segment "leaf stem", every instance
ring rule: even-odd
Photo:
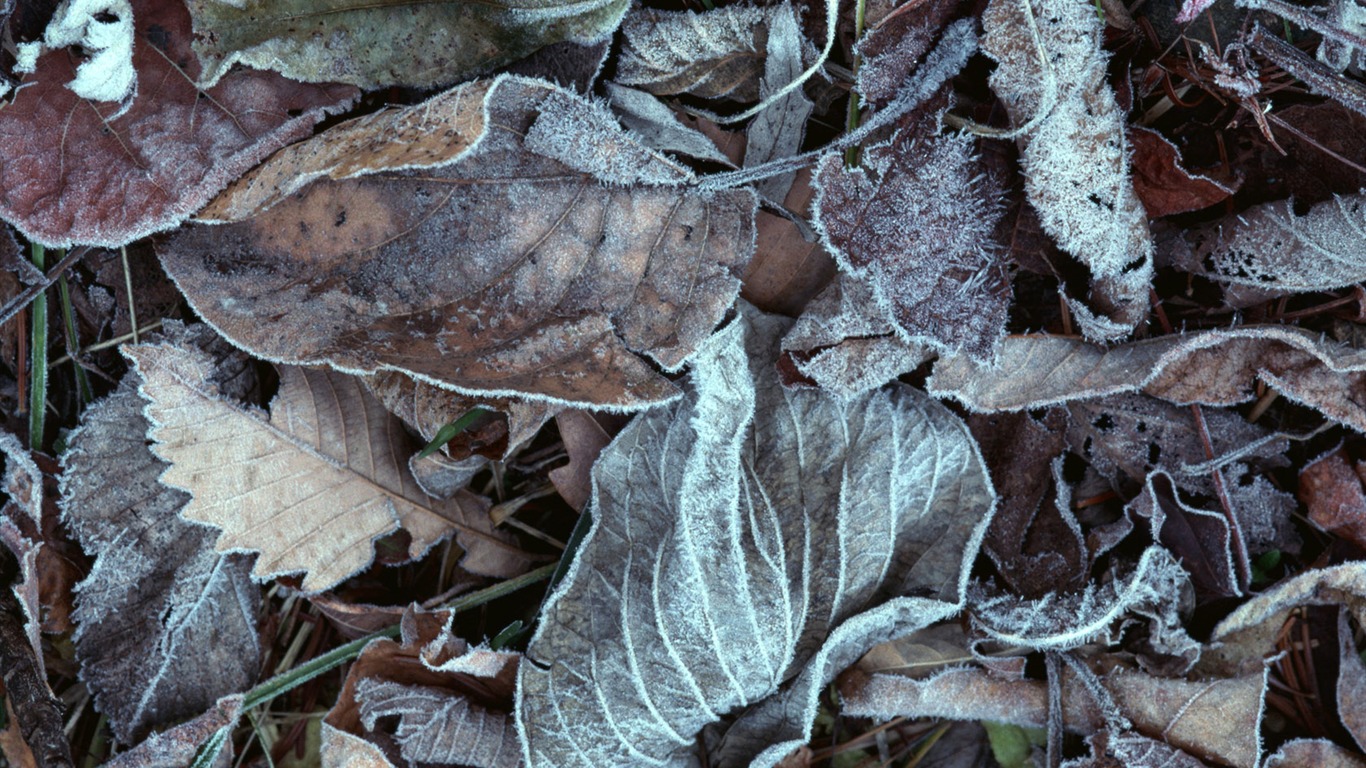
[[[857,52],[857,46],[863,35],[865,25],[866,5],[866,0],[857,0],[855,10],[854,49],[852,63],[855,85],[850,91],[846,125],[847,132],[852,133],[858,129],[861,119],[861,97],[857,89],[857,75],[861,65],[861,57]],[[860,149],[856,144],[845,149],[845,162],[846,168],[853,169],[859,164]]]

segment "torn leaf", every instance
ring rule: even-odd
[[[187,493],[158,483],[168,465],[153,454],[145,438],[149,427],[138,392],[142,376],[131,370],[114,393],[82,412],[81,426],[68,437],[68,450],[62,455],[62,505],[65,521],[96,565],[78,588],[75,643],[81,678],[122,743],[136,743],[149,730],[202,712],[223,696],[240,692],[256,681],[260,654],[256,622],[261,590],[250,581],[251,556],[214,552],[214,529],[180,519],[179,512],[191,501]],[[167,330],[169,338],[207,354],[208,379],[221,388],[242,375],[254,380],[249,359],[201,325]]]
[[[489,71],[558,41],[593,42],[612,34],[629,4],[624,0],[592,0],[578,3],[565,0],[521,0],[516,3],[472,3],[449,0],[416,4],[392,0],[377,2],[354,0],[191,0],[188,4],[194,20],[195,52],[204,63],[203,82],[211,87],[236,64],[277,71],[294,80],[309,82],[344,82],[369,90],[392,86],[426,88],[451,84]]]
[[[703,192],[682,185],[688,171],[634,141],[621,128],[588,121],[611,115],[568,93],[536,81],[507,77],[461,87],[420,105],[360,119],[288,149],[242,180],[211,207],[240,223],[190,229],[170,239],[160,252],[165,267],[199,313],[233,341],[271,360],[330,365],[349,372],[402,371],[420,380],[472,395],[516,396],[544,402],[636,410],[677,397],[677,387],[647,364],[645,356],[676,370],[711,332],[738,294],[738,277],[753,249],[754,196],[750,191]],[[275,190],[301,174],[319,180],[283,201]],[[364,162],[348,155],[357,144],[381,150]],[[574,166],[529,151],[531,138]],[[623,186],[642,177],[657,180],[648,186]],[[601,177],[622,167],[631,177]],[[391,127],[405,131],[390,141]]]
[[[127,70],[81,72],[81,68],[123,56],[112,39],[95,58],[77,68],[80,59],[65,47],[43,53],[8,103],[0,107],[0,188],[0,217],[13,224],[29,239],[55,248],[79,244],[116,246],[174,227],[225,187],[227,183],[284,145],[307,135],[326,114],[350,105],[357,93],[352,87],[333,84],[303,85],[271,73],[240,69],[207,91],[195,87],[200,65],[191,50],[190,16],[179,0],[70,0],[66,6],[71,22],[52,42],[71,46],[91,35],[116,37],[127,23],[134,39]],[[124,86],[114,81],[135,71],[137,81],[128,100],[86,100],[68,87],[76,80],[87,85],[91,99],[114,94]],[[93,26],[117,29],[78,31]],[[83,10],[89,23],[77,23]]]
[[[638,416],[609,446],[594,469],[594,522],[568,575],[551,597],[520,673],[516,720],[530,766],[558,766],[581,760],[594,764],[686,764],[698,731],[736,708],[750,709],[728,732],[721,764],[773,765],[808,737],[817,697],[825,683],[872,645],[953,613],[994,497],[979,456],[958,417],[907,387],[893,387],[844,403],[812,390],[785,391],[772,368],[787,321],[742,306],[741,318],[715,336],[700,353],[682,402]],[[867,610],[884,595],[917,592],[938,598],[901,598]],[[779,690],[795,674],[791,689]]]
[[[253,573],[259,579],[304,571],[302,587],[307,593],[328,589],[372,562],[374,539],[402,527],[412,535],[408,555],[416,559],[440,539],[455,533],[467,553],[460,563],[469,571],[504,577],[522,572],[530,561],[505,535],[491,530],[487,500],[466,492],[442,502],[428,497],[417,485],[405,464],[418,445],[356,378],[329,371],[282,367],[281,386],[269,416],[224,400],[212,380],[208,360],[194,349],[166,343],[124,347],[145,382],[141,387],[157,455],[171,463],[161,482],[188,491],[193,498],[181,516],[223,528],[216,545],[219,551],[260,551]],[[233,462],[220,460],[226,445],[233,451]]]

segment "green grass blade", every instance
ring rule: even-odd
[[[38,294],[32,303],[29,423],[29,445],[34,450],[41,450],[44,432],[47,391],[47,300],[45,291]],[[42,245],[32,244],[31,249],[33,263],[40,270],[44,270],[45,250]]]
[[[456,436],[470,427],[480,418],[486,414],[486,410],[479,408],[473,408],[454,422],[446,425],[441,428],[430,443],[419,452],[417,459],[425,458],[434,453]]]
[[[74,311],[70,298],[68,283],[64,275],[59,278],[58,291],[63,317],[65,332],[65,344],[67,355],[72,359],[81,405],[87,405],[92,402],[94,398],[92,389],[86,372],[80,364],[77,356],[80,350]]]

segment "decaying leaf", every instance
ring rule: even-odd
[[[305,137],[327,113],[349,105],[356,95],[355,88],[339,85],[302,85],[272,73],[242,70],[229,74],[218,86],[202,91],[195,83],[201,68],[191,48],[190,16],[180,0],[135,0],[103,4],[112,8],[93,15],[116,20],[105,23],[91,17],[88,24],[114,26],[130,23],[133,36],[128,72],[136,72],[136,85],[125,103],[84,99],[68,87],[80,77],[81,58],[65,47],[43,52],[9,103],[0,107],[0,217],[14,224],[30,240],[62,248],[74,243],[116,246],[177,225],[240,174],[288,142]],[[89,13],[102,4],[80,3]],[[80,42],[63,38],[62,46]]]
[[[759,98],[759,83],[763,70],[769,29],[780,6],[761,7],[745,4],[730,4],[702,13],[638,7],[629,13],[621,26],[624,40],[615,81],[657,95],[689,94],[705,98],[729,98],[741,101],[753,101]]]
[[[932,358],[934,354],[922,345],[906,342],[894,332],[894,322],[877,299],[871,284],[846,275],[840,275],[810,303],[782,342],[782,349],[798,373],[810,379],[836,397],[853,398],[879,387]]]
[[[399,721],[395,735],[403,756],[411,765],[420,763],[465,765],[480,768],[516,768],[521,764],[519,747],[514,730],[505,713],[493,712],[468,702],[465,698],[437,688],[409,685],[366,677],[357,684],[355,695],[360,703],[361,719],[366,729],[374,731],[378,718],[397,717]]]
[[[195,51],[204,63],[203,82],[213,86],[236,64],[279,71],[287,77],[306,82],[343,82],[369,89],[399,85],[420,88],[451,84],[523,57],[548,44],[563,41],[591,43],[612,34],[629,4],[624,0],[593,0],[584,3],[561,0],[519,0],[513,3],[471,3],[452,0],[415,4],[393,0],[369,3],[359,0],[192,0],[188,3],[194,20]]]
[[[820,691],[827,681],[872,645],[954,613],[993,498],[980,458],[958,417],[907,387],[893,387],[845,403],[813,390],[785,391],[773,369],[779,338],[791,322],[742,307],[741,318],[711,339],[698,357],[682,402],[638,416],[604,452],[594,470],[594,522],[567,576],[548,601],[520,672],[516,719],[530,766],[584,764],[685,765],[698,731],[738,707],[750,706],[713,754],[712,764],[772,766],[807,739]],[[902,597],[867,610],[881,595],[919,592],[936,599]]]
[[[601,107],[537,81],[506,77],[459,87],[432,102],[351,122],[280,153],[211,205],[214,215],[246,220],[222,227],[195,227],[172,238],[161,252],[163,263],[201,316],[238,344],[268,359],[308,364],[325,363],[350,372],[402,371],[422,380],[472,395],[511,395],[557,403],[633,410],[674,399],[678,389],[640,357],[647,354],[667,369],[677,369],[715,327],[738,293],[738,276],[753,250],[754,197],[750,191],[705,192],[686,186],[688,171],[631,139]],[[261,207],[295,191],[273,180],[320,179],[265,211]],[[349,155],[356,144],[377,148],[363,161]],[[407,131],[390,141],[394,127]]]
[[[193,349],[166,343],[124,347],[140,374],[156,454],[171,464],[161,482],[187,491],[193,497],[181,516],[223,528],[216,545],[218,551],[260,551],[253,574],[260,579],[305,571],[302,588],[309,593],[327,589],[371,563],[373,540],[402,527],[411,534],[409,556],[416,558],[441,539],[455,532],[466,553],[461,565],[472,572],[505,577],[524,571],[528,558],[503,535],[493,531],[487,515],[488,501],[466,492],[444,501],[427,497],[407,470],[407,458],[418,447],[397,418],[392,417],[356,378],[329,371],[282,367],[281,386],[269,416],[222,399],[211,378],[210,361]],[[232,461],[223,461],[223,450],[231,450]]]
[[[973,411],[1022,410],[1087,398],[1138,391],[1178,404],[1233,405],[1254,400],[1253,382],[1260,380],[1293,401],[1311,406],[1333,420],[1366,432],[1366,403],[1361,394],[1366,383],[1366,353],[1325,339],[1308,331],[1288,326],[1242,326],[1233,328],[1159,337],[1106,348],[1077,339],[1042,335],[1014,336],[1004,339],[995,367],[961,356],[940,358],[927,385],[933,395],[957,399]]]
[[[903,340],[990,361],[1003,334],[1011,289],[991,243],[991,234],[1002,212],[998,202],[999,193],[973,153],[973,140],[965,134],[939,134],[942,113],[929,109],[912,124],[899,129],[888,141],[864,149],[861,168],[846,169],[843,153],[833,152],[822,157],[816,177],[815,223],[842,270],[871,284],[879,306],[893,318],[895,331]]]
[[[756,250],[742,277],[742,298],[764,311],[794,316],[801,314],[806,305],[828,285],[837,273],[837,265],[820,242],[818,235],[803,221],[801,225],[783,215],[760,209],[756,218]],[[791,211],[803,216],[807,215],[815,193],[811,186],[811,170],[803,167],[797,172],[793,186],[783,203]]]
[[[590,412],[579,410],[566,410],[556,416],[557,425],[569,459],[568,465],[551,470],[548,475],[556,489],[568,504],[580,512],[585,508],[591,497],[591,470],[598,457],[611,441],[611,437]]]
[[[1262,765],[1266,768],[1299,768],[1303,766],[1314,766],[1318,768],[1366,768],[1366,759],[1359,754],[1338,745],[1326,739],[1296,739],[1283,744],[1275,754],[1270,756]]]
[[[247,689],[258,675],[260,651],[256,625],[260,589],[250,581],[251,556],[214,552],[215,530],[179,518],[191,496],[157,481],[168,466],[151,452],[145,438],[149,425],[143,413],[139,374],[131,371],[113,394],[83,412],[81,426],[68,437],[68,450],[62,455],[62,505],[66,522],[87,552],[97,558],[89,577],[78,586],[75,642],[82,677],[120,742],[135,743],[148,729],[201,713],[221,697]],[[243,379],[254,380],[249,360],[202,325],[172,332],[178,342],[210,354],[208,379],[222,390],[232,391]]]
[[[862,61],[857,71],[857,88],[863,100],[871,104],[882,105],[894,99],[907,79],[933,45],[937,35],[954,13],[959,10],[959,5],[949,0],[934,0],[900,7],[896,13],[882,20],[857,42],[855,51]]]
[[[1044,229],[1065,252],[1090,271],[1089,297],[1066,297],[1088,338],[1109,341],[1128,334],[1148,312],[1148,292],[1153,273],[1153,249],[1146,215],[1131,181],[1124,117],[1107,82],[1107,57],[1100,44],[1104,25],[1092,8],[1067,0],[992,0],[982,18],[984,29],[983,49],[1000,64],[989,80],[1021,134],[1021,160],[1027,197],[1039,214]]]
[[[1366,194],[1339,196],[1316,205],[1303,215],[1295,215],[1292,200],[1259,205],[1227,220],[1190,231],[1185,235],[1191,247],[1188,255],[1178,254],[1175,263],[1179,268],[1206,275],[1218,281],[1284,293],[1320,291],[1347,286],[1366,279]]]
[[[134,748],[120,754],[105,764],[105,768],[180,768],[192,764],[201,747],[223,728],[229,728],[237,722],[242,710],[243,697],[239,695],[223,697],[201,715],[160,733],[154,734]],[[231,762],[232,747],[229,742],[220,754],[220,760]]]

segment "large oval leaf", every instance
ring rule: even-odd
[[[816,690],[840,668],[834,660],[858,655],[883,624],[907,619],[927,623],[955,610],[994,495],[980,456],[961,419],[923,394],[902,384],[844,402],[815,390],[786,391],[777,380],[778,341],[791,321],[745,309],[741,319],[714,337],[699,355],[690,387],[680,403],[639,416],[603,453],[594,470],[594,524],[567,578],[549,601],[520,673],[517,717],[530,766],[682,765],[701,729],[735,708],[761,703],[811,662],[819,671],[804,686]],[[816,701],[803,695],[776,708],[769,730],[798,719],[797,733],[806,728]],[[883,596],[916,592],[940,599],[909,601],[920,614],[908,617],[867,610]]]

